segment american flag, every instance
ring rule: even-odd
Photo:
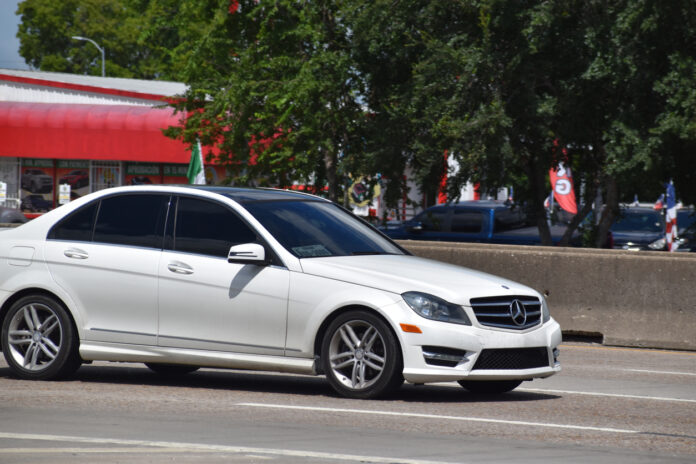
[[[667,186],[666,197],[666,237],[667,249],[671,252],[676,251],[678,246],[677,239],[677,204],[675,190],[672,180]]]
[[[661,195],[658,199],[654,205],[654,209],[659,211],[660,209],[661,211],[664,206],[664,194],[661,194]]]

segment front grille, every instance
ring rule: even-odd
[[[471,305],[474,312],[479,323],[485,326],[499,328],[521,330],[529,328],[539,324],[541,320],[541,303],[536,297],[524,296],[502,296],[498,297],[490,297],[474,298],[470,300]],[[521,310],[523,307],[527,317],[515,312],[517,317],[513,319],[513,311]],[[521,305],[512,305],[516,302],[521,303]]]
[[[537,347],[535,348],[486,349],[482,350],[472,370],[513,370],[537,368],[549,366],[548,351],[546,347]]]

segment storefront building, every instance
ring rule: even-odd
[[[0,69],[0,206],[17,207],[29,216],[49,210],[65,202],[91,192],[114,186],[138,184],[187,183],[186,173],[191,154],[187,145],[163,135],[162,129],[180,124],[179,115],[166,105],[170,99],[182,94],[186,88],[182,83]],[[225,177],[224,169],[218,166],[206,166],[206,175],[212,182]]]

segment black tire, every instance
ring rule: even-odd
[[[467,390],[473,393],[482,394],[500,394],[510,392],[519,386],[523,382],[520,380],[486,381],[471,381],[461,380],[457,382]]]
[[[374,398],[388,393],[403,383],[403,364],[401,350],[397,340],[390,328],[381,318],[367,311],[355,310],[340,314],[328,327],[322,342],[321,361],[324,372],[331,386],[340,394],[346,397],[360,399]]]
[[[32,380],[49,380],[68,376],[74,373],[81,364],[79,353],[79,341],[72,321],[65,307],[54,299],[43,295],[29,295],[20,299],[11,306],[2,323],[1,342],[3,354],[11,370],[20,378]]]
[[[145,363],[146,366],[153,371],[161,375],[170,376],[174,376],[183,375],[194,372],[200,368],[198,366],[184,365],[173,364],[157,363]]]

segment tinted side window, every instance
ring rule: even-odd
[[[48,235],[48,239],[76,241],[91,241],[94,224],[94,220],[99,202],[97,201],[83,207],[62,220],[51,229]]]
[[[230,247],[238,244],[256,242],[257,237],[254,231],[235,214],[224,206],[210,201],[181,197],[178,202],[174,239],[174,250],[178,251],[209,255],[227,258]]]
[[[99,211],[94,234],[94,241],[108,243],[155,248],[162,248],[163,231],[169,197],[168,195],[148,194],[128,194],[102,199]]]
[[[483,222],[483,217],[481,212],[477,211],[471,211],[456,209],[452,219],[451,228],[451,232],[468,233],[479,233],[481,230]]]
[[[526,227],[526,216],[519,207],[514,209],[504,210],[498,210],[495,212],[494,229],[494,233],[509,231]]]
[[[414,222],[421,222],[423,230],[434,231],[442,231],[444,228],[444,224],[446,219],[447,213],[447,209],[439,209],[435,210],[427,210],[423,212],[414,218]]]

